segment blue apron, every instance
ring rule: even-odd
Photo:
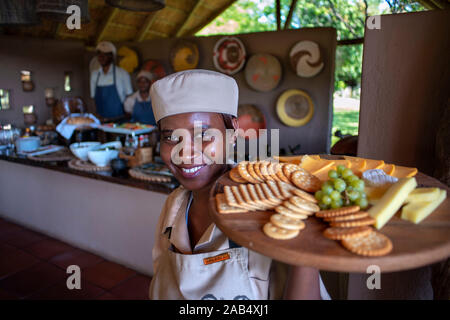
[[[98,73],[96,81],[95,101],[98,114],[105,118],[112,118],[122,116],[124,113],[123,109],[123,105],[118,94],[117,89],[115,85],[116,81],[116,70],[113,64],[113,84],[105,86],[98,86],[99,77],[102,70]]]
[[[151,101],[145,102],[146,101],[140,102],[136,99],[133,109],[132,116],[133,121],[145,124],[154,125],[156,125],[156,123],[153,112],[152,108]]]

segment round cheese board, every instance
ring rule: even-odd
[[[230,179],[227,172],[218,179],[211,190],[209,204],[209,213],[215,224],[231,239],[238,244],[277,260],[291,265],[308,266],[328,271],[365,273],[368,267],[374,265],[378,266],[382,272],[391,272],[412,269],[444,260],[450,256],[450,200],[446,199],[434,212],[419,224],[415,224],[401,219],[399,212],[379,231],[389,237],[393,244],[393,249],[388,255],[376,257],[368,257],[357,255],[346,250],[339,242],[325,238],[322,233],[328,226],[325,222],[313,216],[305,220],[306,226],[297,237],[289,240],[277,240],[269,237],[262,232],[263,227],[269,220],[274,211],[255,211],[223,214],[218,212],[216,206],[215,195],[222,192],[226,185],[239,185]],[[422,187],[437,187],[449,191],[449,188],[437,180],[419,172],[416,176],[417,184]]]

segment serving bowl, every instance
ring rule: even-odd
[[[18,138],[15,142],[16,152],[18,153],[35,151],[36,150],[40,147],[40,137],[36,137],[32,136],[34,137],[26,137]]]
[[[88,152],[92,150],[96,149],[100,147],[100,142],[78,142],[70,145],[70,149],[73,154],[78,158],[84,161],[88,161]]]

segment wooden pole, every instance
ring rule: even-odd
[[[281,7],[280,0],[276,0],[276,13],[277,27],[277,31],[281,30]]]
[[[297,0],[292,0],[288,15],[285,23],[284,28],[285,30],[289,28],[290,26],[293,14],[294,10],[295,11],[297,3]]]

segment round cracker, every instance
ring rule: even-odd
[[[322,218],[326,218],[336,216],[340,216],[352,213],[355,213],[361,210],[359,206],[347,206],[345,207],[338,208],[336,209],[322,210],[316,213],[316,217]]]
[[[229,171],[229,175],[230,179],[238,183],[247,183],[247,180],[246,180],[240,176],[239,172],[238,171],[236,166]]]
[[[303,220],[308,218],[308,215],[297,212],[289,209],[282,205],[278,205],[280,206],[275,207],[275,211],[280,214],[285,215],[292,218],[297,219]]]
[[[311,194],[304,191],[300,189],[296,188],[292,188],[290,192],[297,196],[298,196],[310,202],[314,203],[318,203],[318,200],[312,195]]]
[[[308,192],[314,192],[318,191],[321,187],[322,186],[322,182],[315,176],[311,174],[305,170],[299,167],[296,171],[292,172],[290,178],[291,182],[299,188]]]
[[[242,162],[240,162],[237,167],[238,169],[238,171],[241,177],[246,180],[246,181],[255,184],[260,182],[251,176],[247,170],[248,161],[244,161]]]
[[[264,180],[259,177],[256,173],[254,169],[254,167],[257,162],[249,162],[246,167],[247,171],[253,179],[259,182],[263,182]]]
[[[352,213],[344,215],[325,218],[324,217],[324,221],[329,222],[347,221],[352,220],[364,218],[369,216],[369,214],[367,212],[361,211],[360,212]]]
[[[341,240],[341,244],[348,250],[359,255],[368,256],[382,256],[387,254],[391,252],[393,248],[393,245],[390,239],[386,236],[376,231],[373,231],[365,236],[346,239]]]
[[[270,222],[276,226],[286,229],[293,230],[301,230],[305,228],[305,223],[302,221],[298,219],[294,219],[285,215],[279,214],[273,214],[270,218]]]
[[[270,222],[268,222],[264,225],[263,230],[263,232],[268,236],[272,238],[280,240],[284,240],[291,239],[295,237],[299,234],[299,230],[291,230],[278,227],[274,225]]]
[[[264,180],[273,180],[273,178],[271,176],[268,172],[268,166],[270,163],[269,161],[263,160],[265,161],[260,161],[259,168],[261,174],[264,178]]]
[[[297,171],[300,167],[296,165],[288,163],[286,164],[284,164],[282,168],[283,174],[291,181],[290,177],[293,172]]]
[[[335,227],[344,227],[344,228],[348,227],[352,227],[365,226],[372,225],[375,223],[375,219],[373,219],[373,218],[369,216],[364,218],[351,220],[345,221],[340,221],[332,222],[331,221],[330,226]]]
[[[294,196],[289,199],[289,200],[291,203],[300,208],[310,212],[316,212],[320,211],[320,209],[318,205],[312,202],[306,200],[298,196]]]
[[[288,201],[284,201],[283,203],[283,207],[284,206],[290,210],[300,214],[308,216],[313,214],[313,212],[309,211],[306,210],[295,205]]]
[[[361,226],[359,227],[347,228],[335,227],[331,227],[326,229],[323,233],[324,236],[329,239],[334,240],[340,240],[347,239],[364,236],[373,231],[372,227],[366,226]]]

